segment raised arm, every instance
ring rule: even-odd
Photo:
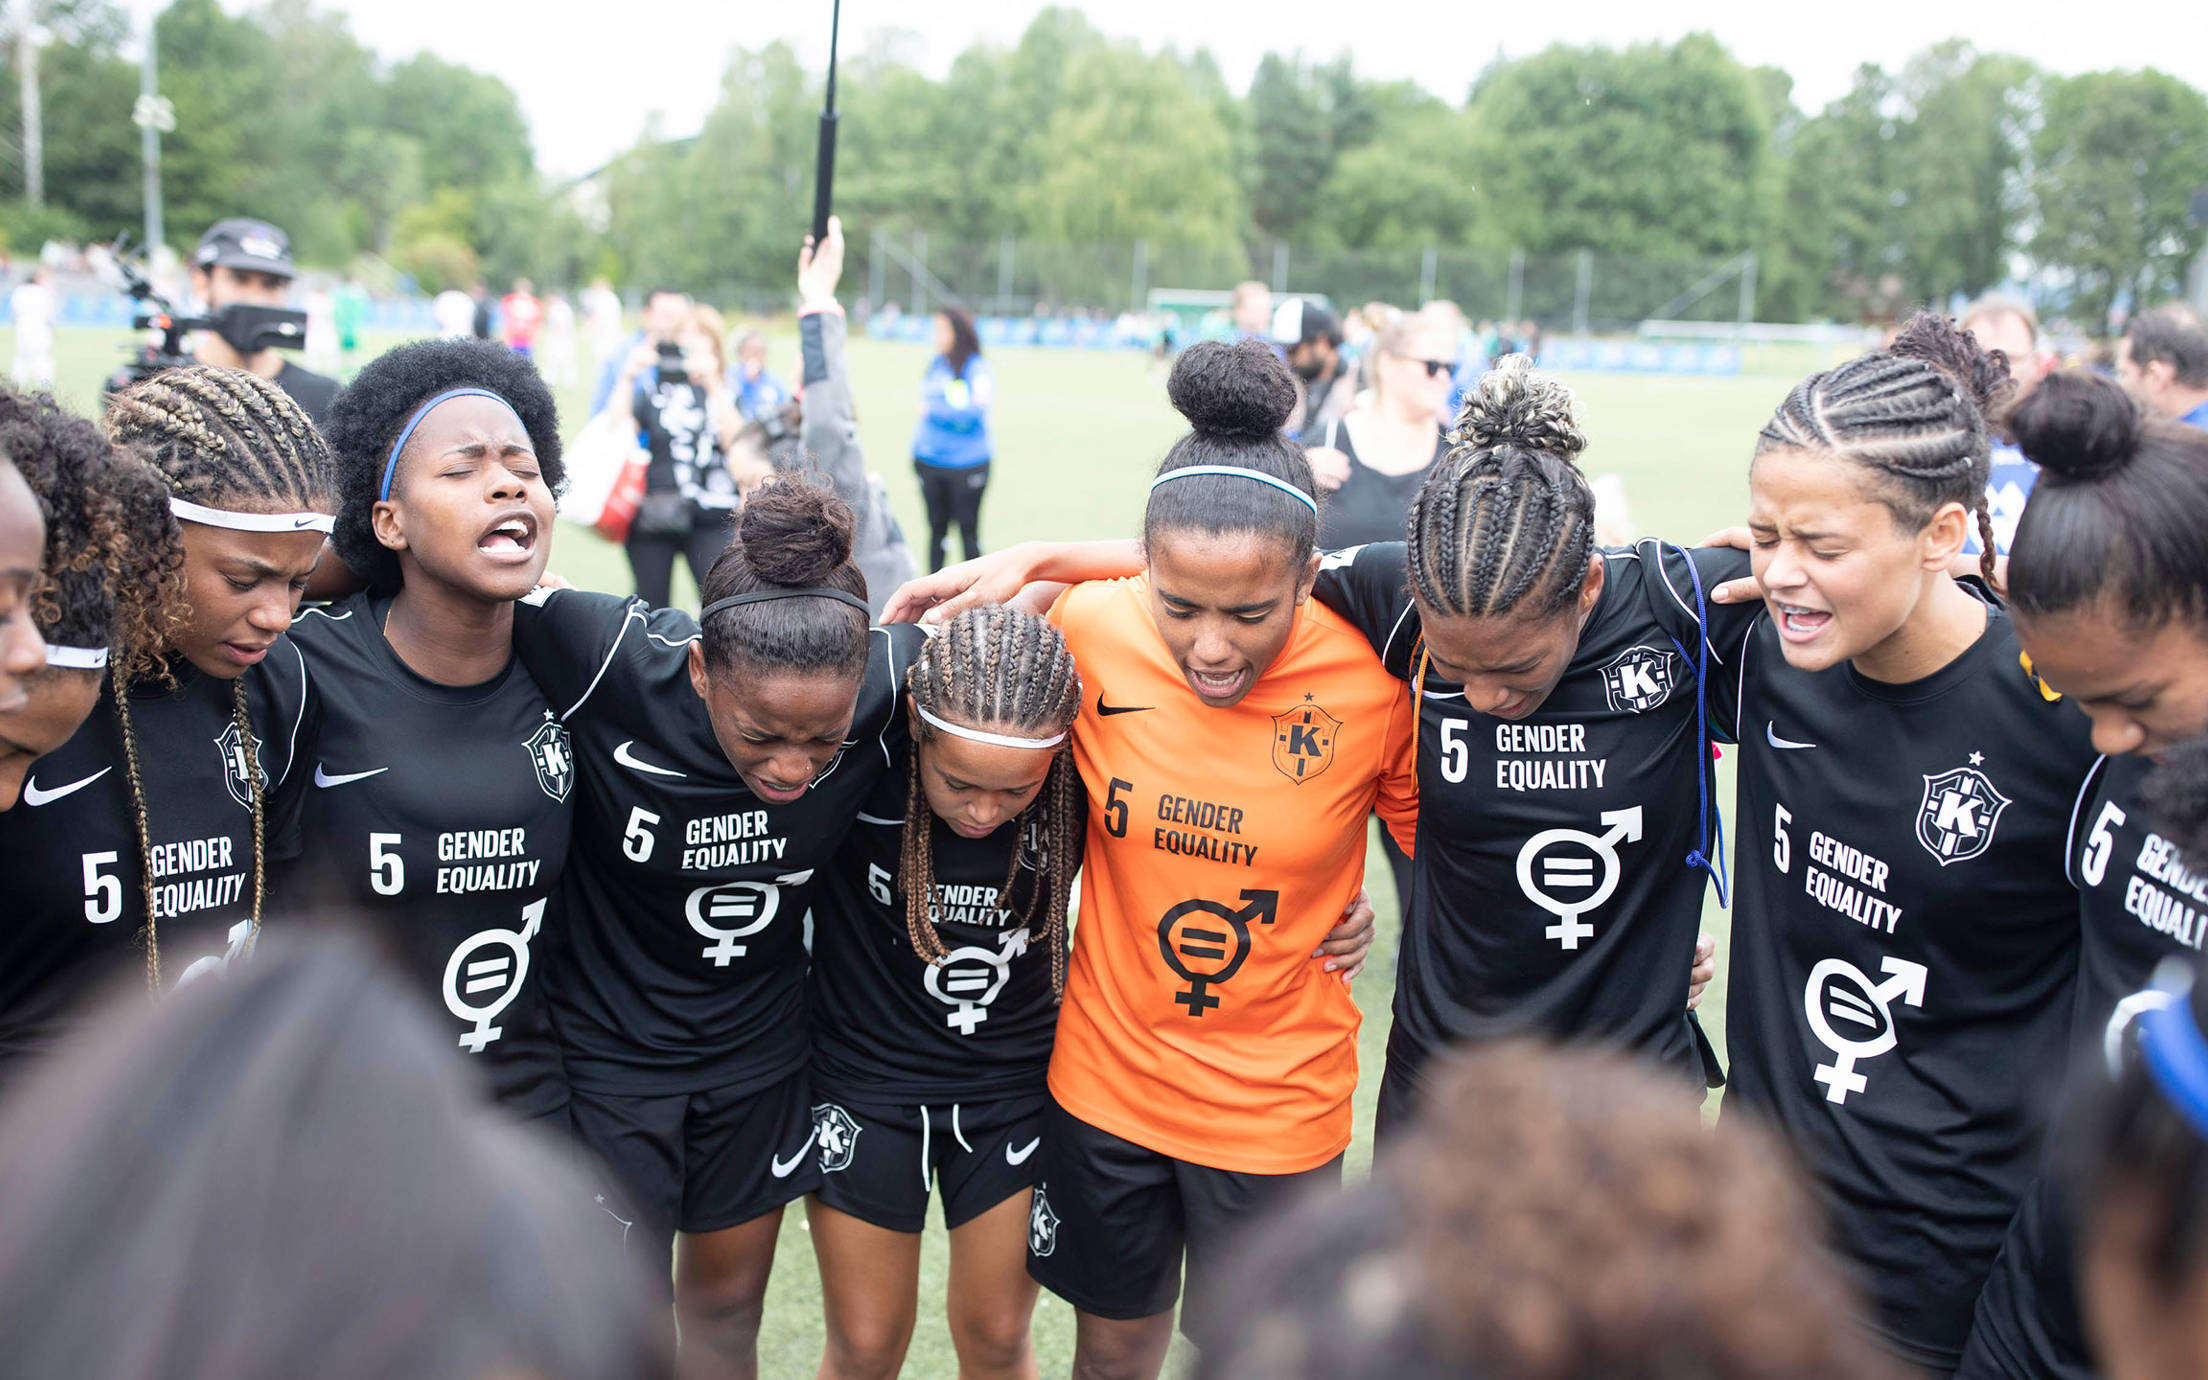
[[[835,295],[843,264],[844,244],[840,218],[830,217],[827,239],[816,247],[809,236],[799,256],[800,326],[804,392],[800,450],[808,463],[818,469],[859,518],[862,531],[871,499],[864,454],[857,437],[846,351],[846,325],[843,310]]]

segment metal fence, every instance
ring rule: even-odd
[[[1756,261],[1752,253],[1723,258],[1635,259],[1581,252],[1555,254],[1430,248],[1396,253],[1302,248],[1268,241],[1238,251],[1149,243],[1070,245],[1007,237],[991,242],[945,241],[921,232],[877,228],[862,233],[853,250],[865,273],[846,272],[846,287],[874,308],[891,302],[916,315],[953,302],[985,316],[1143,311],[1153,289],[1220,290],[1252,278],[1280,293],[1323,295],[1341,309],[1373,300],[1412,307],[1443,299],[1455,302],[1471,319],[1534,320],[1551,332],[1606,333],[1631,330],[1646,319],[1743,322],[1754,320]]]

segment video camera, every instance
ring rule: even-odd
[[[214,331],[244,357],[269,349],[301,349],[304,344],[307,315],[302,311],[236,302],[204,317],[179,317],[152,284],[143,265],[130,257],[128,236],[117,236],[113,250],[114,262],[125,290],[136,305],[132,323],[134,330],[160,332],[159,341],[138,344],[131,358],[104,384],[103,393],[112,393],[166,369],[189,366],[198,362],[186,349],[186,336],[190,331]]]

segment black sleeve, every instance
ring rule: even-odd
[[[264,803],[263,838],[268,858],[279,861],[296,857],[301,852],[301,821],[306,790],[310,783],[322,709],[307,663],[298,646],[286,637],[254,673],[268,704],[267,741],[259,746],[264,758],[260,766],[270,786]]]
[[[513,627],[514,650],[558,716],[564,720],[600,689],[609,677],[617,676],[624,652],[655,630],[664,637],[695,635],[695,624],[687,615],[675,610],[651,610],[640,601],[609,594],[539,588],[517,603]]]
[[[1710,726],[1715,737],[1731,742],[1737,689],[1737,664],[1744,636],[1762,610],[1761,602],[1718,604],[1710,602],[1711,592],[1720,584],[1750,575],[1749,553],[1728,547],[1681,548],[1650,538],[1636,547],[1644,569],[1659,575],[1646,586],[1652,618],[1689,656],[1690,667],[1706,667]]]
[[[1313,593],[1319,602],[1360,630],[1390,673],[1407,682],[1411,674],[1412,651],[1421,633],[1421,622],[1410,595],[1407,576],[1407,548],[1402,542],[1381,542],[1329,552],[1322,558]]]

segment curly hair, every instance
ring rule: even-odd
[[[1615,1054],[1518,1043],[1503,1043],[1449,1063],[1433,1083],[1422,1121],[1380,1159],[1366,1188],[1309,1205],[1253,1240],[1219,1317],[1233,1320],[1234,1336],[1205,1345],[1199,1374],[1214,1380],[1245,1377],[1415,1380],[1472,1374],[1502,1380],[1870,1380],[1899,1374],[1869,1343],[1857,1322],[1860,1305],[1830,1254],[1810,1201],[1776,1139],[1733,1118],[1705,1130],[1691,1089]]]
[[[1412,500],[1407,516],[1407,561],[1414,591],[1428,608],[1446,617],[1496,616],[1522,610],[1548,617],[1567,605],[1578,592],[1594,546],[1595,495],[1575,463],[1586,445],[1572,392],[1552,377],[1534,370],[1529,356],[1505,356],[1465,398],[1449,438],[1453,449],[1437,463]]]
[[[162,644],[162,610],[181,572],[182,550],[176,521],[168,509],[168,487],[137,452],[113,445],[96,424],[65,411],[48,393],[26,393],[0,383],[0,452],[12,459],[39,500],[46,524],[45,579],[33,613],[44,640],[53,645],[111,649],[110,665],[125,680],[156,665]]]
[[[2002,418],[2015,387],[2003,354],[1982,348],[1975,337],[1944,315],[1921,311],[1909,320],[1887,349],[1866,354],[1806,378],[1792,390],[1759,435],[1756,455],[1777,449],[1824,450],[1875,471],[1884,481],[1882,499],[1897,521],[1920,529],[1943,504],[1956,501],[1975,514],[1982,544],[1981,568],[1989,584],[1994,580],[1996,545],[1985,493],[1990,463],[1991,427]]]
[[[497,342],[464,339],[419,341],[398,347],[373,360],[336,396],[324,431],[335,453],[339,508],[331,541],[348,566],[375,590],[392,590],[402,582],[397,554],[377,541],[371,524],[390,448],[423,403],[435,395],[459,387],[476,387],[498,395],[514,409],[529,437],[548,489],[557,497],[566,483],[556,403],[532,362]]]

